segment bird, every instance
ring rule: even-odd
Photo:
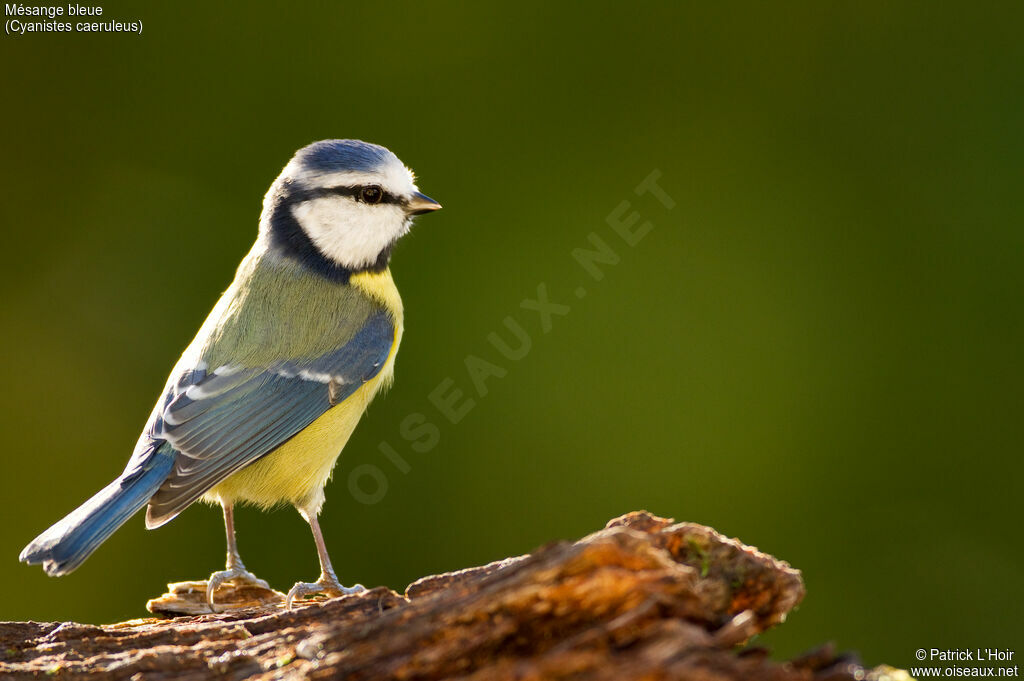
[[[363,591],[363,586],[343,587],[333,568],[318,520],[325,499],[324,488],[341,453],[370,401],[393,381],[395,359],[403,334],[403,304],[389,268],[395,243],[409,231],[415,217],[441,209],[440,204],[419,191],[413,172],[384,146],[351,139],[318,140],[296,151],[264,196],[256,241],[241,262],[232,281],[176,363],[122,474],[27,545],[19,556],[22,562],[41,565],[50,576],[66,575],[80,566],[109,536],[145,505],[147,529],[161,527],[199,499],[222,506],[227,544],[226,567],[207,579],[206,600],[214,612],[216,590],[226,582],[269,587],[246,568],[239,554],[234,525],[234,505],[249,504],[265,509],[291,503],[311,527],[322,572],[316,582],[297,582],[287,594],[286,606],[312,595],[338,596]]]

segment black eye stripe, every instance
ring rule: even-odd
[[[359,200],[363,190],[370,186],[380,186],[378,185],[357,185],[353,186],[324,187],[298,190],[289,193],[289,198],[294,204],[310,200],[332,196],[343,196]],[[405,201],[381,188],[382,196],[376,205],[383,204],[404,205]]]

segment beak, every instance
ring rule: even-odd
[[[432,212],[442,208],[441,204],[421,193],[415,192],[406,204],[405,209],[409,215],[419,215]]]

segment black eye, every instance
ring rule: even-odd
[[[361,187],[360,194],[360,200],[369,204],[377,204],[382,200],[384,193],[380,186],[373,185]]]

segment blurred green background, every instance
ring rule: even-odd
[[[928,3],[856,3],[839,7],[681,4],[463,4],[248,3],[246,10],[196,3],[107,3],[103,18],[143,19],[143,36],[38,35],[0,40],[4,88],[2,335],[2,619],[110,621],[144,615],[143,604],[169,581],[200,578],[223,565],[223,529],[218,511],[199,504],[156,532],[135,517],[72,576],[54,580],[15,559],[23,545],[114,477],[123,467],[168,371],[226,285],[254,237],[262,194],[295,149],[318,138],[357,137],[386,145],[417,171],[421,189],[445,204],[400,244],[391,265],[405,301],[407,330],[392,391],[374,404],[341,458],[322,518],[328,544],[344,581],[401,588],[417,577],[526,552],[551,539],[579,537],[632,508],[704,523],[789,561],[804,572],[809,595],[787,624],[761,639],[784,656],[830,639],[874,662],[910,666],[917,647],[1019,647],[1022,642],[1021,348],[1024,265],[1020,4],[945,8]],[[313,542],[301,517],[289,508],[270,514],[240,511],[239,542],[247,565],[280,589],[318,574]],[[457,426],[445,420],[427,397],[446,378],[472,396],[465,356],[478,355],[508,370]],[[622,259],[595,283],[570,255],[595,231]],[[505,361],[486,341],[508,315],[519,321],[534,341],[525,359]],[[654,226],[638,245],[628,248],[604,220],[625,199]],[[440,428],[438,446],[421,454],[400,436],[399,422],[418,412]],[[537,313],[519,307],[540,285],[572,310],[543,334]],[[369,464],[388,484],[379,503],[360,503],[348,489],[353,469]],[[672,211],[632,189],[655,168],[676,205]],[[410,465],[405,474],[376,447],[388,441]]]

